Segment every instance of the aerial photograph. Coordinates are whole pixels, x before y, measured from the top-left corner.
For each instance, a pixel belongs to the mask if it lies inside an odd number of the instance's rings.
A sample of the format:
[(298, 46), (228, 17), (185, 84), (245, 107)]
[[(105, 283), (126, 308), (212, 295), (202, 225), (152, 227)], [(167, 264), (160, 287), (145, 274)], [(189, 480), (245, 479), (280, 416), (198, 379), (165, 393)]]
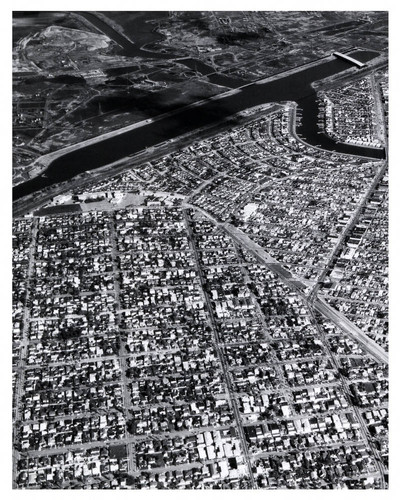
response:
[(388, 274), (388, 11), (278, 11), (154, 11), (12, 11), (12, 29), (12, 353), (12, 388), (11, 451), (8, 447), (12, 490), (319, 490), (385, 490), (389, 489)]

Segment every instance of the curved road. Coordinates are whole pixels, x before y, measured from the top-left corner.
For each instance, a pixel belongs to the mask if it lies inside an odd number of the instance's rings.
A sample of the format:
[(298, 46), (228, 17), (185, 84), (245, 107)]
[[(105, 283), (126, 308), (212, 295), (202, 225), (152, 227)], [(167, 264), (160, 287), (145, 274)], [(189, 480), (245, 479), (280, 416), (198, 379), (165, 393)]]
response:
[[(180, 109), (169, 109), (163, 118), (157, 119), (134, 129), (77, 149), (53, 160), (42, 175), (17, 186), (13, 190), (14, 201), (48, 187), (70, 179), (83, 172), (99, 168), (156, 145), (204, 127), (213, 126), (224, 118), (235, 114), (249, 108), (263, 104), (286, 101), (296, 101), (303, 110), (302, 136), (311, 144), (320, 144), (322, 135), (315, 134), (313, 128), (316, 124), (317, 116), (313, 117), (316, 111), (315, 100), (315, 92), (311, 86), (313, 82), (344, 71), (352, 67), (349, 63), (329, 56), (316, 63), (309, 64), (296, 71), (290, 71), (266, 81), (250, 84), (223, 95), (216, 99), (211, 98)], [(384, 157), (384, 150), (364, 148), (338, 143), (324, 136), (323, 148), (342, 153), (350, 153), (362, 156), (380, 158)], [(349, 53), (363, 61), (370, 61), (380, 54), (372, 51), (356, 50)], [(312, 125), (305, 125), (305, 117), (307, 117), (307, 123)], [(307, 128), (310, 133), (307, 137)]]

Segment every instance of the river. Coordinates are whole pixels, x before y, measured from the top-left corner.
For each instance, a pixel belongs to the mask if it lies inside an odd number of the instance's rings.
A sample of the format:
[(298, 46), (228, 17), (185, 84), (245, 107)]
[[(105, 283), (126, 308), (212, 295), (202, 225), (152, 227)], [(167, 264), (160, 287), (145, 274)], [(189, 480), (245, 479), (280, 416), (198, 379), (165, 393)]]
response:
[(80, 12), (79, 15), (83, 17), (99, 30), (115, 42), (121, 47), (123, 55), (129, 57), (142, 57), (150, 59), (175, 60), (181, 64), (206, 76), (211, 83), (232, 88), (238, 88), (248, 82), (238, 78), (230, 77), (221, 73), (217, 73), (214, 68), (198, 59), (193, 58), (182, 58), (178, 53), (157, 52), (148, 50), (142, 47), (160, 40), (165, 37), (161, 34), (157, 33), (154, 28), (148, 21), (152, 20), (161, 19), (169, 15), (167, 12), (149, 12), (137, 13), (137, 15), (131, 22), (129, 26), (129, 30), (132, 35), (128, 38), (117, 31), (109, 24), (95, 14), (90, 12)]

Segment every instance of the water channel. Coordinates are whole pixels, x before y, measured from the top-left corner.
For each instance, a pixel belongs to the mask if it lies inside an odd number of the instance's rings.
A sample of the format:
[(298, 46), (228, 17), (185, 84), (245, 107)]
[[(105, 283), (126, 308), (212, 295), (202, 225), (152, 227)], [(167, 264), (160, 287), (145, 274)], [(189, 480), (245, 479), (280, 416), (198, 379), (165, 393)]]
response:
[[(16, 200), (47, 187), (70, 179), (83, 172), (99, 168), (150, 147), (203, 127), (215, 125), (224, 118), (244, 110), (261, 104), (286, 101), (296, 101), (302, 115), (302, 124), (295, 129), (307, 143), (331, 151), (375, 158), (384, 158), (385, 150), (354, 146), (336, 142), (320, 132), (318, 126), (318, 108), (315, 92), (311, 85), (315, 81), (337, 74), (351, 67), (350, 63), (340, 59), (324, 59), (311, 67), (305, 67), (296, 72), (265, 83), (253, 83), (242, 88), (235, 94), (226, 96), (216, 100), (207, 100), (195, 108), (185, 109), (178, 109), (169, 115), (141, 127), (81, 148), (55, 159), (48, 167), (45, 174), (13, 188), (13, 198)], [(376, 51), (354, 50), (348, 54), (363, 62), (367, 62), (379, 55)], [(137, 50), (142, 50), (127, 40)]]

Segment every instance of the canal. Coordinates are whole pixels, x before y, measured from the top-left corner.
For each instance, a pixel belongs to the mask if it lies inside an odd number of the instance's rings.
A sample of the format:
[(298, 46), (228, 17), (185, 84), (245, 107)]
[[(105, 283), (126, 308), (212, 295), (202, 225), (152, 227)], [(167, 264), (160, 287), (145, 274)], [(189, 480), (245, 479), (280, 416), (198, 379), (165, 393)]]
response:
[[(236, 93), (216, 100), (208, 100), (194, 108), (177, 110), (172, 114), (147, 125), (68, 153), (54, 160), (49, 166), (44, 175), (14, 187), (13, 196), (15, 200), (57, 183), (68, 180), (83, 172), (99, 168), (150, 147), (203, 127), (215, 125), (224, 118), (254, 106), (272, 102), (293, 101), (297, 103), (302, 115), (302, 124), (296, 129), (305, 141), (312, 145), (318, 145), (327, 150), (374, 158), (384, 158), (384, 150), (353, 146), (336, 142), (318, 131), (318, 107), (316, 103), (316, 95), (311, 85), (315, 81), (337, 74), (351, 67), (349, 63), (340, 59), (329, 60), (323, 59), (320, 63), (265, 83), (245, 86)], [(377, 52), (356, 50), (348, 54), (363, 62), (367, 62), (377, 56)]]

